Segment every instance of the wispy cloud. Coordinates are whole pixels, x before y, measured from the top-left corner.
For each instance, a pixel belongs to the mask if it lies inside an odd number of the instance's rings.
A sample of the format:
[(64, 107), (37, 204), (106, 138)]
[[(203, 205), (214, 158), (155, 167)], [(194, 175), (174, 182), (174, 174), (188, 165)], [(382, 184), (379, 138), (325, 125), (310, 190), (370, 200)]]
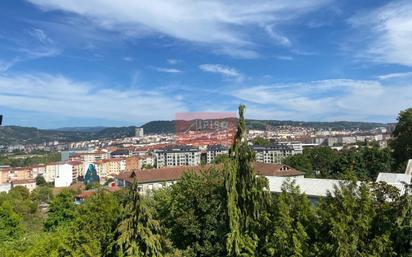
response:
[(9, 60), (0, 60), (0, 72), (4, 72), (8, 70), (17, 64), (22, 62), (48, 57), (56, 56), (60, 54), (61, 50), (55, 46), (54, 42), (48, 36), (43, 30), (35, 28), (32, 29), (29, 29), (22, 33), (21, 38), (7, 38), (12, 41), (10, 41), (11, 49), (16, 55), (13, 59)]
[[(403, 85), (383, 84), (379, 81), (367, 80), (333, 79), (335, 80), (327, 80), (313, 81), (298, 83), (289, 83), (268, 85), (252, 86), (245, 88), (233, 90), (230, 94), (237, 98), (248, 102), (256, 110), (262, 111), (259, 117), (286, 119), (319, 120), (337, 120), (341, 119), (356, 120), (369, 120), (374, 121), (379, 120), (388, 121), (394, 121), (397, 114), (400, 110), (410, 107), (410, 100), (412, 96), (412, 84)], [(268, 117), (271, 111), (282, 112), (284, 115), (273, 117)]]
[(170, 73), (181, 73), (182, 71), (182, 70), (174, 68), (158, 67), (151, 67), (155, 70), (159, 72)]
[(14, 65), (19, 62), (19, 58), (15, 57), (14, 59), (6, 61), (4, 60), (0, 60), (0, 72), (5, 72), (9, 69)]
[(178, 64), (182, 62), (182, 60), (176, 59), (167, 59), (167, 61), (169, 64), (174, 65)]
[(233, 55), (239, 54), (241, 58), (256, 56), (255, 51), (256, 44), (255, 39), (249, 36), (246, 32), (252, 28), (257, 29), (269, 25), (270, 31), (269, 35), (284, 45), (290, 44), (286, 36), (275, 34), (274, 27), (297, 18), (308, 12), (315, 10), (329, 3), (333, 0), (299, 0), (295, 1), (281, 0), (265, 0), (251, 1), (241, 0), (237, 2), (221, 0), (200, 1), (182, 0), (172, 1), (168, 0), (150, 1), (124, 1), (120, 4), (111, 0), (92, 0), (86, 1), (74, 0), (26, 0), (45, 10), (60, 10), (80, 15), (88, 18), (99, 26), (109, 30), (127, 31), (129, 36), (136, 36), (148, 30), (182, 40), (203, 44), (212, 45), (222, 53)]
[(90, 82), (78, 81), (59, 75), (41, 74), (15, 74), (11, 75), (0, 75), (0, 106), (6, 107), (11, 109), (52, 114), (57, 114), (65, 117), (84, 118), (92, 118), (117, 121), (139, 122), (151, 120), (154, 117), (161, 119), (170, 119), (174, 117), (174, 113), (178, 111), (185, 111), (186, 109), (180, 100), (154, 91), (131, 88), (115, 88), (103, 87)]
[(292, 45), (291, 41), (286, 36), (282, 35), (274, 30), (274, 26), (272, 25), (267, 25), (263, 27), (267, 33), (275, 42), (275, 43), (285, 47), (291, 47)]
[[(403, 65), (412, 66), (412, 2), (407, 0), (401, 1), (393, 1), (388, 4), (383, 6), (368, 13), (361, 13), (351, 18), (349, 22), (362, 33), (361, 49), (359, 55), (374, 61), (382, 63), (402, 64)], [(365, 51), (365, 41), (367, 46)]]
[(401, 78), (405, 78), (412, 77), (412, 72), (404, 72), (400, 73), (391, 73), (378, 76), (379, 79), (382, 80), (396, 79)]
[(239, 80), (243, 80), (244, 76), (239, 71), (234, 68), (226, 66), (219, 64), (201, 64), (200, 66), (199, 64), (199, 69), (206, 72), (217, 73), (223, 75), (224, 77)]

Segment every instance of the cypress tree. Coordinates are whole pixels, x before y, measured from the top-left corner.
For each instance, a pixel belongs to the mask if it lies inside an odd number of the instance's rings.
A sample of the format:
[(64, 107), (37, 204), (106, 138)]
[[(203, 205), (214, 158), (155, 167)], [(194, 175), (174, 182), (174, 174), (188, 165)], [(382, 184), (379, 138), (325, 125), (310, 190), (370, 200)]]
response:
[(161, 228), (159, 222), (153, 218), (153, 210), (140, 195), (138, 191), (138, 183), (134, 171), (131, 176), (134, 180), (130, 188), (128, 202), (125, 207), (125, 212), (123, 221), (120, 224), (118, 229), (119, 235), (117, 242), (119, 249), (119, 256), (150, 257), (159, 257), (163, 256), (165, 240), (163, 238), (161, 234)]
[(263, 189), (266, 183), (256, 177), (256, 174), (252, 167), (252, 162), (254, 159), (254, 153), (248, 144), (245, 120), (244, 115), (245, 106), (240, 104), (239, 111), (239, 121), (238, 128), (235, 140), (230, 152), (230, 159), (225, 162), (225, 182), (228, 222), (228, 231), (226, 245), (228, 256), (255, 256), (255, 250), (258, 244), (259, 239), (256, 233), (258, 226), (258, 222), (261, 208), (264, 203), (264, 193)]

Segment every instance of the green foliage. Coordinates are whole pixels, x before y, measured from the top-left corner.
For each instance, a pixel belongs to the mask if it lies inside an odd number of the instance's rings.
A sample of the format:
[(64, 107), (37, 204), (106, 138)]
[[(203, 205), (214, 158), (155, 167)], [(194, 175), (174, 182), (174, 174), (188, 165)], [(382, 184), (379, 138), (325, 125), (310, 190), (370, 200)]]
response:
[(225, 244), (222, 239), (226, 234), (226, 225), (225, 206), (224, 199), (225, 193), (222, 173), (213, 168), (198, 175), (191, 173), (186, 173), (178, 183), (168, 188), (156, 192), (154, 196), (156, 206), (157, 214), (161, 223), (166, 229), (169, 237), (175, 247), (188, 253), (189, 251), (194, 256), (224, 256), (225, 252)]
[(120, 221), (122, 209), (121, 205), (114, 195), (103, 190), (99, 190), (97, 194), (88, 199), (81, 205), (77, 208), (74, 221), (68, 230), (69, 234), (67, 237), (67, 244), (74, 253), (75, 256), (112, 256), (115, 254), (116, 238), (116, 230)]
[(277, 197), (273, 204), (273, 214), (271, 215), (272, 225), (269, 230), (267, 241), (267, 243), (263, 249), (266, 256), (307, 256), (314, 251), (311, 240), (316, 234), (316, 218), (315, 209), (311, 204), (305, 195), (301, 194), (299, 188), (292, 182), (286, 182), (282, 187), (282, 193)]
[(312, 163), (310, 157), (306, 154), (296, 154), (298, 155), (293, 155), (288, 157), (283, 160), (283, 163), (300, 171), (305, 172), (305, 176), (308, 177), (312, 177), (316, 175), (314, 173), (313, 175), (313, 170)]
[(143, 164), (141, 169), (153, 169), (154, 168), (153, 165), (149, 164)]
[(47, 183), (44, 177), (39, 175), (35, 178), (36, 184), (38, 186), (46, 186), (47, 184)]
[(47, 186), (37, 186), (31, 193), (31, 198), (36, 201), (38, 201), (44, 203), (50, 203), (54, 196), (53, 195), (52, 188), (51, 188)]
[(234, 145), (230, 150), (230, 160), (225, 163), (225, 183), (228, 221), (228, 231), (226, 245), (228, 256), (254, 256), (259, 240), (257, 233), (259, 225), (260, 216), (265, 203), (265, 193), (263, 190), (266, 185), (261, 179), (256, 177), (256, 174), (252, 167), (252, 162), (254, 159), (254, 153), (247, 142), (246, 127), (244, 116), (245, 106), (241, 105), (239, 108), (239, 123)]
[(213, 164), (220, 164), (225, 163), (225, 160), (226, 162), (229, 158), (230, 157), (226, 154), (220, 154), (216, 156), (213, 161)]
[(3, 242), (4, 242), (9, 240), (18, 238), (22, 233), (23, 231), (21, 223), (21, 217), (14, 211), (13, 210), (11, 204), (8, 202), (3, 202), (0, 206), (0, 245), (2, 241)]
[(45, 231), (52, 231), (56, 230), (59, 226), (69, 226), (71, 222), (75, 219), (75, 211), (76, 207), (74, 203), (74, 193), (68, 190), (64, 190), (56, 196), (50, 204), (49, 207), (48, 215), (47, 219), (44, 224)]
[(335, 151), (328, 147), (315, 147), (317, 148), (305, 149), (303, 154), (299, 154), (288, 157), (283, 162), (288, 165), (299, 170), (304, 171), (307, 177), (336, 178), (342, 178), (346, 176), (348, 171), (351, 171), (358, 180), (375, 180), (379, 172), (390, 172), (391, 170), (392, 161), (390, 149), (380, 149), (376, 147), (365, 147), (346, 149), (339, 151)]
[(54, 152), (56, 153), (50, 153), (37, 156), (22, 158), (13, 158), (13, 156), (4, 156), (0, 155), (0, 164), (5, 165), (9, 165), (12, 167), (25, 167), (33, 165), (42, 164), (52, 162), (56, 162), (61, 160), (61, 156), (59, 152)]
[[(130, 188), (128, 202), (125, 207), (124, 215), (123, 219), (120, 223), (118, 229), (119, 236), (117, 240), (117, 244), (119, 248), (119, 256), (155, 257), (158, 256), (160, 257), (165, 255), (166, 250), (165, 248), (167, 243), (162, 234), (162, 229), (158, 220), (154, 219), (154, 211), (151, 206), (147, 203), (148, 200), (141, 197), (138, 191), (138, 184), (136, 178)], [(133, 178), (136, 176), (132, 173)]]
[(393, 136), (396, 138), (391, 142), (391, 146), (393, 149), (393, 156), (395, 160), (394, 168), (402, 171), (406, 168), (406, 164), (408, 159), (412, 159), (412, 107), (403, 111), (401, 111), (398, 117), (398, 123), (394, 131)]
[(252, 140), (252, 142), (253, 144), (259, 146), (263, 146), (265, 147), (270, 146), (271, 142), (267, 139), (260, 136), (257, 137)]

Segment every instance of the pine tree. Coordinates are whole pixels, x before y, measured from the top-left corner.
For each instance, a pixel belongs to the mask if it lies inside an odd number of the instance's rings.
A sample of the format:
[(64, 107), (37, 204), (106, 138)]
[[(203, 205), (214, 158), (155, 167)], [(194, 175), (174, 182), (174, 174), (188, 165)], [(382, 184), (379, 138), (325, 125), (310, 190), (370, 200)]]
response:
[(256, 177), (256, 174), (252, 167), (252, 162), (254, 159), (254, 154), (247, 141), (247, 136), (244, 115), (245, 106), (240, 104), (239, 111), (239, 124), (234, 144), (230, 150), (230, 159), (225, 162), (225, 183), (228, 219), (228, 232), (226, 244), (227, 251), (229, 256), (255, 256), (255, 252), (259, 239), (256, 233), (261, 209), (265, 202), (263, 189), (266, 183)]
[(117, 242), (120, 250), (118, 256), (154, 257), (160, 257), (164, 256), (164, 249), (165, 241), (161, 234), (161, 228), (159, 222), (153, 218), (153, 210), (145, 201), (138, 192), (138, 184), (135, 173), (133, 172), (131, 177), (135, 179), (130, 188), (128, 203), (126, 204), (124, 218), (120, 224), (118, 229), (119, 235)]

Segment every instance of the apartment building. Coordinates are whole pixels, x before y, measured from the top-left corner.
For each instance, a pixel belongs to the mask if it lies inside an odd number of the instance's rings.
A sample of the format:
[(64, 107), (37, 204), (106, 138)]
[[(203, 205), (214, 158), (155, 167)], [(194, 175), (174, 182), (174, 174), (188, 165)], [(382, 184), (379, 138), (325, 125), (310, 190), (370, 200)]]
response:
[(159, 168), (163, 167), (184, 166), (194, 166), (200, 164), (201, 156), (201, 151), (197, 148), (189, 146), (183, 146), (177, 145), (179, 146), (168, 146), (158, 150), (154, 151), (156, 158), (156, 167)]
[(206, 163), (212, 163), (217, 155), (228, 154), (229, 152), (228, 148), (222, 145), (208, 145), (206, 149)]
[(282, 160), (287, 157), (298, 153), (298, 151), (295, 151), (293, 146), (284, 144), (274, 144), (270, 146), (252, 146), (252, 149), (255, 151), (256, 155), (256, 162), (269, 163), (279, 164), (282, 163)]
[(32, 172), (34, 178), (38, 176), (43, 176), (46, 172), (46, 165), (42, 164), (38, 164), (40, 165), (35, 165), (31, 166)]
[(132, 156), (125, 159), (126, 167), (126, 171), (130, 171), (134, 170), (141, 169), (142, 166), (141, 162), (140, 157), (136, 156)]

